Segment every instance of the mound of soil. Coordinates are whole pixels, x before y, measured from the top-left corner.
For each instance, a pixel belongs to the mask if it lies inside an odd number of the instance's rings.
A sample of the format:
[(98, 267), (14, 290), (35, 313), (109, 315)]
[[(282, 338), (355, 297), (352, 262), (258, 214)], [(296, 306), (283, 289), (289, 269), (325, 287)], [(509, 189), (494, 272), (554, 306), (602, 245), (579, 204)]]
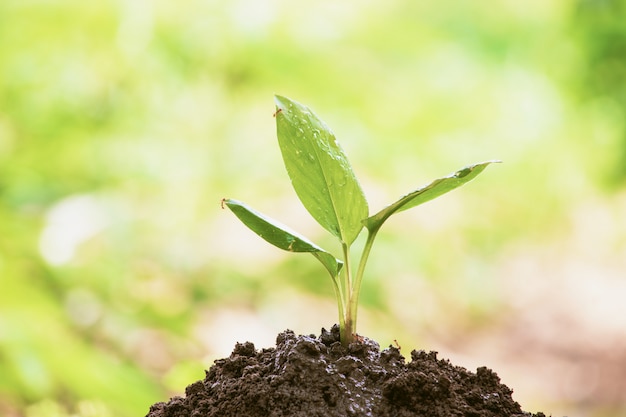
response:
[(378, 343), (364, 337), (344, 348), (339, 342), (339, 328), (335, 325), (329, 332), (323, 329), (320, 336), (296, 336), (290, 329), (277, 336), (276, 347), (257, 351), (252, 343), (237, 344), (229, 358), (217, 360), (207, 373), (205, 379), (187, 386), (185, 398), (175, 397), (166, 403), (160, 402), (151, 406), (147, 417), (335, 417), (522, 417), (545, 417), (543, 413), (532, 414), (522, 411), (520, 405), (512, 399), (512, 390), (500, 383), (499, 377), (488, 368), (480, 367), (475, 374), (444, 360), (438, 360), (436, 352), (411, 351), (411, 362), (407, 364), (399, 349), (392, 346), (381, 351)]

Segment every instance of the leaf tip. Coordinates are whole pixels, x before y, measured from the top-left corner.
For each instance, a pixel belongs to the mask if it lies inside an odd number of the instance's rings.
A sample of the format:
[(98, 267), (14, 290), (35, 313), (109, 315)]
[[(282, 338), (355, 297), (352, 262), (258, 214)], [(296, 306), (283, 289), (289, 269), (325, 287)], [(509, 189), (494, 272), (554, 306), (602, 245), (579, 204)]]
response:
[(274, 100), (277, 107), (282, 108), (286, 107), (287, 105), (290, 101), (289, 99), (283, 96), (276, 94), (274, 96)]
[(275, 118), (281, 113), (285, 110), (289, 109), (291, 104), (292, 104), (292, 101), (286, 97), (279, 95), (275, 94), (277, 95), (274, 95), (274, 99), (276, 108), (275, 112), (273, 113), (273, 117)]

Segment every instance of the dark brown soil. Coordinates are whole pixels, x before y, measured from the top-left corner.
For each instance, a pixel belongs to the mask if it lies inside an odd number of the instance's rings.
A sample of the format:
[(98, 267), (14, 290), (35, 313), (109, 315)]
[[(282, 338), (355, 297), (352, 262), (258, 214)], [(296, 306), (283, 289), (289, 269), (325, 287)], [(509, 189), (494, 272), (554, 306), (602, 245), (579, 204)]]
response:
[(151, 406), (147, 417), (318, 417), (453, 417), (499, 417), (526, 416), (545, 417), (543, 413), (532, 414), (522, 411), (520, 405), (512, 399), (512, 390), (500, 383), (499, 377), (488, 368), (480, 367), (475, 374), (444, 360), (437, 360), (437, 352), (411, 351), (411, 362), (407, 364), (399, 349), (392, 346), (382, 351), (374, 340), (363, 338), (345, 348), (339, 344), (339, 328), (335, 325), (330, 332), (323, 329), (320, 336), (296, 336), (290, 329), (278, 335), (275, 348), (256, 350), (252, 343), (237, 344), (229, 358), (217, 360), (206, 374), (206, 378), (187, 386), (185, 398), (175, 397), (166, 403), (160, 402)]

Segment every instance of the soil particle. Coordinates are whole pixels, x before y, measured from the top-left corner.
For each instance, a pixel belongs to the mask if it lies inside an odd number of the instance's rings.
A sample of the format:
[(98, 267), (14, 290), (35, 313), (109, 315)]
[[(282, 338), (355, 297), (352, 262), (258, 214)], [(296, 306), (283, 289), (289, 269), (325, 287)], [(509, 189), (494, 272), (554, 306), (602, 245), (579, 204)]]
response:
[(237, 343), (229, 358), (217, 360), (207, 372), (204, 380), (195, 382), (186, 388), (185, 397), (174, 397), (168, 403), (160, 402), (151, 406), (147, 417), (331, 417), (544, 417), (544, 413), (532, 414), (522, 411), (520, 405), (512, 399), (512, 390), (500, 383), (499, 377), (490, 369), (483, 367), (472, 373), (445, 360), (438, 360), (436, 352), (411, 351), (411, 362), (407, 364), (399, 349), (392, 346), (381, 351), (377, 342), (364, 337), (344, 348), (339, 342), (339, 327), (335, 325), (329, 332), (323, 328), (320, 336), (296, 336), (290, 329), (280, 333), (276, 341), (276, 347), (257, 351), (251, 342)]

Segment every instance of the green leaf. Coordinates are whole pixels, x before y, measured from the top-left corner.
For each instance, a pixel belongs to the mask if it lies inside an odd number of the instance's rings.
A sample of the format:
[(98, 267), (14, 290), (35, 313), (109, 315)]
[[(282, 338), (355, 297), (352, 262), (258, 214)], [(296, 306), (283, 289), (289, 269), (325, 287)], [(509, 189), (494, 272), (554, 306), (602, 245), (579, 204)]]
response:
[(231, 199), (224, 199), (223, 202), (246, 226), (262, 238), (273, 245), (281, 249), (292, 252), (308, 252), (314, 255), (324, 266), (329, 272), (333, 278), (337, 277), (344, 263), (337, 259), (332, 255), (307, 239), (293, 231), (286, 226), (258, 212), (239, 201)]
[(277, 132), (280, 149), (287, 171), (297, 195), (307, 210), (319, 224), (349, 246), (356, 238), (363, 227), (361, 220), (368, 216), (368, 208), (366, 199), (347, 158), (329, 127), (306, 106), (281, 96), (275, 96)]
[(487, 161), (480, 163), (468, 166), (448, 176), (435, 180), (429, 184), (402, 197), (394, 203), (386, 207), (376, 214), (364, 220), (363, 223), (370, 232), (376, 232), (389, 217), (394, 214), (427, 202), (448, 192), (470, 181), (483, 171), (489, 164), (501, 161)]

